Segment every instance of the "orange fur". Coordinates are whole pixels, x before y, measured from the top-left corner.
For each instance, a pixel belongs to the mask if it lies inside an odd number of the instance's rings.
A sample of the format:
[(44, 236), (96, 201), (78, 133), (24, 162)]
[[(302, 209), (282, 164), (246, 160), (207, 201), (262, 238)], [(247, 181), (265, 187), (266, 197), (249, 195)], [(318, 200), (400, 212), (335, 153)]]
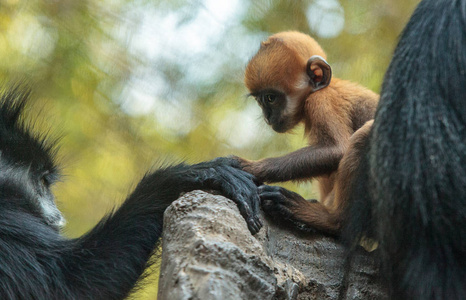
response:
[[(350, 140), (349, 146), (342, 159), (339, 166), (338, 171), (330, 176), (332, 188), (326, 191), (326, 196), (322, 202), (296, 201), (295, 205), (289, 208), (294, 215), (296, 220), (301, 223), (306, 224), (316, 229), (331, 234), (338, 235), (343, 220), (342, 216), (345, 206), (349, 200), (349, 191), (350, 185), (347, 183), (351, 182), (360, 160), (362, 148), (369, 135), (374, 120), (371, 120), (353, 134)], [(326, 186), (320, 188), (329, 188)]]
[[(367, 121), (373, 118), (378, 100), (378, 95), (373, 92), (354, 83), (336, 78), (333, 78), (328, 87), (315, 93), (309, 95), (305, 102), (305, 115), (304, 119), (305, 131), (310, 144), (321, 143), (336, 146), (341, 149), (343, 155), (349, 145), (349, 140), (352, 135), (359, 127), (353, 124), (355, 119), (360, 118), (364, 120), (357, 122), (363, 124)], [(321, 202), (325, 199), (333, 189), (335, 180), (333, 173), (329, 175), (318, 177)], [(360, 107), (365, 108), (353, 113), (354, 107)]]
[[(286, 107), (281, 114), (289, 121), (290, 128), (301, 122), (305, 124), (305, 133), (310, 146), (281, 157), (268, 158), (257, 161), (248, 161), (240, 159), (245, 170), (250, 172), (263, 181), (270, 182), (316, 178), (319, 182), (321, 203), (312, 203), (296, 209), (296, 216), (315, 226), (323, 227), (327, 223), (329, 231), (335, 230), (335, 223), (338, 217), (330, 216), (338, 210), (345, 198), (345, 184), (352, 172), (351, 161), (358, 162), (353, 153), (347, 153), (352, 135), (367, 121), (373, 118), (379, 97), (377, 94), (355, 83), (333, 77), (327, 87), (317, 90), (313, 89), (306, 69), (308, 60), (311, 56), (318, 55), (325, 59), (326, 55), (317, 42), (308, 35), (297, 32), (283, 32), (271, 36), (262, 44), (258, 52), (247, 65), (245, 73), (245, 86), (254, 94), (262, 91), (273, 90), (286, 94)], [(324, 70), (313, 67), (312, 72), (319, 77), (314, 80), (320, 81)], [(338, 170), (340, 161), (344, 155), (348, 157)], [(341, 170), (343, 166), (349, 170)]]
[(258, 52), (250, 61), (247, 66), (245, 73), (245, 85), (251, 91), (255, 91), (267, 88), (273, 88), (282, 89), (287, 94), (292, 94), (295, 90), (293, 85), (297, 82), (299, 73), (297, 70), (305, 72), (306, 62), (312, 55), (320, 55), (325, 59), (326, 55), (316, 41), (309, 36), (298, 32), (282, 32), (269, 37), (269, 39), (261, 43), (261, 46)]

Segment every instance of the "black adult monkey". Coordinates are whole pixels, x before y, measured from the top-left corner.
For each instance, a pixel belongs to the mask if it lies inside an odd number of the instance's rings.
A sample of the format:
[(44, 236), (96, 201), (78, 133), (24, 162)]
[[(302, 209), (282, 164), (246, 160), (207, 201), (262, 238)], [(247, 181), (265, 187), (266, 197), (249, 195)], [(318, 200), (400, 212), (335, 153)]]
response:
[(390, 278), (393, 299), (466, 299), (466, 0), (425, 0), (420, 3), (403, 32), (384, 80), (380, 102), (374, 123), (368, 159), (370, 169), (369, 178), (374, 218), (377, 222), (375, 229), (383, 256), (383, 262)]
[(16, 88), (0, 95), (0, 299), (123, 299), (131, 292), (146, 267), (161, 235), (163, 212), (181, 193), (197, 189), (216, 189), (236, 202), (252, 233), (256, 233), (262, 225), (257, 216), (259, 198), (252, 176), (238, 169), (237, 162), (232, 159), (222, 158), (194, 165), (180, 164), (163, 168), (146, 175), (119, 209), (106, 217), (88, 233), (78, 239), (66, 239), (59, 234), (58, 229), (63, 223), (63, 219), (54, 202), (50, 187), (58, 177), (55, 161), (55, 146), (37, 135), (32, 134), (22, 120), (21, 113), (29, 95)]
[[(423, 0), (418, 6), (403, 32), (384, 80), (380, 99), (373, 126), (367, 124), (352, 137), (351, 145), (339, 165), (350, 163), (354, 165), (354, 170), (348, 176), (347, 197), (342, 237), (354, 245), (364, 236), (374, 237), (379, 243), (383, 269), (382, 274), (388, 277), (391, 299), (436, 300), (455, 300), (466, 299), (466, 86), (466, 0)], [(300, 205), (303, 200), (299, 195), (277, 187), (260, 187), (263, 200), (269, 211), (287, 218), (293, 218), (289, 209)], [(305, 213), (313, 214), (310, 209)]]

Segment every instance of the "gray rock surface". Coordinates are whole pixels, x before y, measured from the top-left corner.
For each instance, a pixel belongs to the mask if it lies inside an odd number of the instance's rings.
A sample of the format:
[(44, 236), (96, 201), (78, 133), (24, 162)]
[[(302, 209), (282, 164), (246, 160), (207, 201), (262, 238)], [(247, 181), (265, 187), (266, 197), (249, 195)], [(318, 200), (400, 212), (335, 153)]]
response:
[(388, 299), (377, 281), (377, 268), (372, 254), (360, 249), (355, 256), (346, 279), (348, 287), (342, 297), (338, 298), (344, 277), (345, 261), (343, 246), (331, 238), (316, 234), (301, 234), (278, 227), (263, 217), (264, 226), (259, 233), (253, 236), (249, 233), (247, 226), (234, 203), (230, 200), (218, 195), (213, 195), (198, 190), (186, 194), (173, 203), (165, 213), (162, 252), (162, 261), (159, 285), (158, 300), (190, 299), (194, 300), (223, 299)]

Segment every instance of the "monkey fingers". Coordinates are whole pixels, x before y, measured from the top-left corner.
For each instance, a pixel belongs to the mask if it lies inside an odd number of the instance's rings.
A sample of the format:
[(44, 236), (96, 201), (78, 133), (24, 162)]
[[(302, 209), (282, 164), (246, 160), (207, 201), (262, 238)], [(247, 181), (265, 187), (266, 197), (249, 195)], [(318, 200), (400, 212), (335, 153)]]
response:
[(274, 186), (263, 185), (259, 187), (259, 194), (261, 201), (262, 207), (267, 214), (277, 217), (282, 217), (286, 220), (292, 221), (295, 217), (296, 212), (299, 210), (302, 205), (301, 202), (307, 202), (301, 196), (282, 187)]
[(263, 177), (258, 170), (262, 170), (262, 166), (260, 166), (261, 162), (262, 161), (255, 161), (249, 160), (236, 156), (231, 156), (231, 160), (232, 159), (236, 161), (236, 167), (240, 169), (253, 175), (254, 175), (254, 182), (258, 185), (262, 185), (264, 181)]
[(320, 231), (335, 235), (338, 230), (338, 225), (333, 222), (332, 216), (324, 205), (315, 200), (308, 201), (298, 194), (281, 187), (264, 185), (259, 187), (259, 194), (263, 210), (269, 215), (282, 221), (302, 231), (311, 232)]
[(220, 191), (225, 196), (234, 201), (237, 205), (248, 226), (250, 233), (255, 234), (259, 231), (263, 224), (259, 217), (260, 203), (257, 186), (254, 182), (255, 179), (253, 175), (243, 171), (237, 167), (236, 159), (221, 157), (208, 162), (197, 164), (196, 167), (202, 169), (203, 173), (200, 180), (204, 181), (204, 188), (212, 189)]
[(252, 175), (243, 171), (230, 167), (226, 167), (225, 173), (219, 175), (227, 182), (231, 183), (231, 195), (226, 195), (230, 198), (237, 204), (241, 214), (245, 219), (252, 234), (258, 233), (263, 224), (259, 217), (260, 205), (260, 201), (257, 189), (257, 187), (251, 179), (247, 177), (252, 176)]

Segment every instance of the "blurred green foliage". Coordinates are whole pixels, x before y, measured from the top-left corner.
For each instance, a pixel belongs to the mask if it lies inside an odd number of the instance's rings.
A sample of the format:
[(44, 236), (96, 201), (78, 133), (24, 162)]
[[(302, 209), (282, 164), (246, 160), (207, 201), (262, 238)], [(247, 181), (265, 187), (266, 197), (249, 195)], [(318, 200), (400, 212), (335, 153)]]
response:
[[(262, 0), (255, 1), (177, 0), (172, 1), (152, 0), (0, 0), (0, 81), (25, 80), (33, 86), (34, 95), (29, 114), (38, 121), (35, 126), (37, 130), (50, 130), (53, 135), (62, 135), (60, 156), (65, 176), (55, 189), (59, 207), (68, 219), (65, 235), (72, 237), (79, 236), (96, 224), (104, 214), (121, 201), (147, 170), (160, 164), (181, 161), (195, 162), (231, 154), (253, 159), (282, 154), (303, 146), (302, 129), (295, 130), (295, 134), (277, 135), (261, 121), (260, 109), (252, 99), (248, 99), (242, 81), (244, 66), (259, 47), (259, 42), (272, 33), (284, 30), (298, 30), (313, 35), (326, 51), (335, 76), (358, 82), (378, 92), (398, 36), (418, 0), (310, 0), (306, 1)], [(317, 196), (308, 184), (286, 186), (309, 197)], [(139, 299), (154, 299), (157, 286), (151, 283), (150, 288), (135, 295)]]

